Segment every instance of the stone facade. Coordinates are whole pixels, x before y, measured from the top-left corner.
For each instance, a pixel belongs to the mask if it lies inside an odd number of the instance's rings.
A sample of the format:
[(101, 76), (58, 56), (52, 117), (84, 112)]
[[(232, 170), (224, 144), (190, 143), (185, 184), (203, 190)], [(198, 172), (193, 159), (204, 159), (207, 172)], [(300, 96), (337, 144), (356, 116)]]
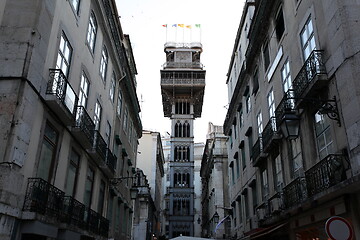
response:
[[(360, 118), (357, 75), (359, 70), (359, 27), (360, 5), (359, 1), (296, 0), (292, 1), (254, 1), (248, 0), (245, 5), (229, 68), (227, 81), (229, 96), (229, 108), (224, 124), (224, 132), (229, 138), (228, 144), (231, 205), (233, 209), (232, 224), (232, 236), (236, 239), (256, 238), (261, 239), (318, 239), (326, 238), (325, 223), (330, 217), (337, 215), (350, 221), (356, 238), (360, 236), (358, 209), (359, 201), (359, 143), (357, 122)], [(298, 134), (292, 134), (289, 130), (298, 130)]]
[(140, 109), (136, 95), (136, 67), (132, 52), (129, 36), (123, 34), (116, 9), (115, 1), (110, 0), (74, 1), (34, 1), (6, 0), (0, 3), (0, 145), (0, 220), (6, 224), (0, 230), (0, 239), (130, 239), (133, 207), (130, 197), (131, 181), (114, 181), (115, 178), (132, 176), (137, 153), (137, 139), (141, 137), (142, 127), (139, 115)]
[(210, 237), (216, 239), (227, 239), (231, 237), (230, 229), (231, 225), (231, 211), (229, 197), (228, 157), (227, 154), (227, 138), (223, 133), (223, 127), (214, 125), (210, 121), (208, 130), (207, 139), (202, 157), (201, 168), (202, 198), (201, 196), (202, 215), (201, 219), (202, 233), (202, 237)]

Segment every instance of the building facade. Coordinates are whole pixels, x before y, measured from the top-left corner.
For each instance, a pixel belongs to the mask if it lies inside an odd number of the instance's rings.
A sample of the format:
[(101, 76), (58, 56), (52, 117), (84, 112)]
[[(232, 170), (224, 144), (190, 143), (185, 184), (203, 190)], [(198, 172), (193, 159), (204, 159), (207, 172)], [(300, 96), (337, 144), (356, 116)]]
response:
[(201, 237), (210, 237), (216, 239), (229, 239), (231, 236), (231, 223), (232, 209), (230, 208), (229, 191), (228, 161), (227, 144), (227, 137), (223, 133), (223, 127), (214, 125), (210, 122), (209, 124), (207, 138), (202, 158), (200, 176), (201, 174), (202, 192), (201, 200), (202, 212), (201, 220), (202, 230)]
[(203, 99), (205, 84), (205, 71), (200, 61), (200, 56), (202, 51), (202, 47), (201, 43), (175, 43), (169, 42), (165, 44), (164, 49), (166, 56), (166, 61), (161, 72), (161, 86), (164, 116), (171, 119), (171, 143), (169, 171), (170, 171), (169, 202), (168, 210), (169, 234), (169, 238), (180, 236), (194, 236), (194, 152), (193, 129), (195, 117), (196, 118), (201, 116)]
[[(139, 140), (137, 163), (136, 167), (142, 170), (147, 179), (149, 190), (149, 196), (143, 199), (143, 200), (148, 207), (152, 207), (150, 203), (154, 204), (154, 209), (151, 214), (139, 214), (139, 218), (134, 220), (134, 230), (139, 232), (139, 236), (134, 239), (152, 239), (148, 237), (153, 235), (158, 238), (164, 234), (161, 231), (163, 223), (162, 222), (162, 216), (163, 190), (164, 164), (165, 164), (164, 154), (161, 137), (160, 133), (151, 131), (143, 130), (142, 136)], [(141, 225), (145, 225), (150, 229), (147, 231), (139, 230), (135, 224)], [(139, 210), (135, 207), (135, 216)], [(149, 218), (153, 218), (149, 224)], [(138, 209), (145, 209), (145, 207), (141, 207)], [(145, 238), (145, 233), (147, 234)]]
[(229, 138), (228, 144), (231, 206), (233, 210), (232, 223), (232, 238), (240, 239), (328, 239), (325, 226), (327, 220), (334, 216), (339, 216), (347, 220), (353, 229), (355, 238), (360, 238), (359, 209), (359, 139), (357, 135), (360, 116), (358, 92), (360, 88), (357, 78), (359, 66), (359, 37), (357, 20), (360, 14), (360, 1), (344, 1), (306, 0), (282, 1), (248, 0), (245, 5), (238, 31), (229, 68), (227, 81), (229, 96), (229, 108), (224, 124), (224, 132)]
[[(129, 36), (123, 34), (116, 9), (115, 1), (110, 0), (74, 1), (22, 1), (12, 0), (0, 2), (0, 30), (1, 34), (0, 47), (0, 90), (1, 94), (0, 107), (1, 138), (0, 143), (0, 220), (5, 223), (0, 229), (0, 239), (132, 239), (131, 231), (133, 204), (130, 194), (135, 166), (138, 139), (142, 133), (142, 127), (139, 115), (140, 109), (136, 94), (136, 67), (132, 52)], [(119, 177), (127, 177), (127, 181), (120, 181)]]

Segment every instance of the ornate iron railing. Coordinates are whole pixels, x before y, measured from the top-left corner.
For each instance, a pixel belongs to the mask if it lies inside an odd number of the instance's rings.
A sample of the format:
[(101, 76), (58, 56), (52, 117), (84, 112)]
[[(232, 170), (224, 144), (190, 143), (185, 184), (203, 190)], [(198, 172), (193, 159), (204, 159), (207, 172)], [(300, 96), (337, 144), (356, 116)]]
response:
[(295, 104), (296, 103), (294, 97), (294, 90), (290, 89), (289, 89), (285, 94), (284, 96), (275, 110), (276, 122), (277, 127), (279, 127), (281, 122), (281, 120), (285, 113), (291, 112), (295, 112), (296, 111)]
[(75, 110), (76, 105), (77, 107), (78, 99), (76, 93), (68, 82), (66, 77), (63, 73), (61, 69), (49, 69), (49, 80), (47, 86), (46, 94), (48, 94), (55, 95), (63, 104), (71, 114), (75, 116), (76, 111)]
[(283, 189), (284, 197), (284, 202), (286, 207), (289, 208), (298, 204), (307, 199), (307, 194), (306, 181), (304, 177), (299, 177), (295, 179), (290, 183)]
[(323, 58), (324, 51), (320, 50), (314, 50), (312, 52), (295, 78), (293, 82), (293, 85), (295, 93), (295, 97), (302, 97), (302, 95), (311, 83), (313, 81), (314, 77), (320, 74), (326, 74), (326, 70)]
[(346, 178), (346, 174), (345, 170), (344, 161), (346, 161), (345, 156), (343, 155), (330, 154), (322, 160), (305, 172), (305, 174), (307, 185), (307, 190), (310, 197), (325, 190), (345, 180)]
[(86, 110), (83, 106), (79, 106), (77, 107), (76, 116), (75, 127), (81, 129), (90, 141), (93, 142), (94, 140), (94, 136), (93, 132), (95, 128), (95, 125), (91, 118), (88, 114)]
[(90, 209), (85, 207), (86, 206), (70, 196), (64, 196), (65, 193), (41, 178), (29, 178), (24, 202), (23, 211), (27, 211), (39, 213), (39, 214), (54, 218), (60, 222), (63, 222), (78, 227), (82, 229), (86, 229), (96, 234), (106, 237), (108, 236), (109, 225), (109, 221), (98, 213)]
[(64, 193), (60, 190), (46, 181), (40, 178), (29, 178), (25, 198), (23, 209), (25, 211), (35, 212), (44, 215), (49, 216), (53, 216), (58, 217), (62, 208)]
[(105, 141), (98, 130), (94, 130), (94, 140), (93, 147), (103, 160), (104, 162), (106, 158), (107, 146), (107, 145)]
[(117, 160), (116, 156), (113, 154), (109, 148), (107, 148), (106, 151), (106, 164), (111, 170), (111, 171), (115, 172), (115, 171)]
[(259, 136), (257, 141), (255, 143), (252, 148), (252, 156), (254, 161), (256, 161), (260, 156), (260, 155), (263, 151), (263, 149), (262, 136)]
[(275, 134), (278, 132), (277, 124), (276, 123), (276, 119), (275, 117), (271, 117), (269, 120), (269, 121), (265, 127), (262, 133), (262, 137), (263, 143), (264, 148), (268, 147), (273, 139)]
[(203, 68), (203, 64), (199, 62), (167, 62), (162, 66), (165, 68)]
[(63, 206), (63, 210), (62, 208), (63, 216), (62, 221), (77, 226), (81, 228), (85, 228), (86, 224), (84, 221), (85, 207), (85, 205), (81, 203), (72, 197), (70, 196), (66, 196), (64, 197)]

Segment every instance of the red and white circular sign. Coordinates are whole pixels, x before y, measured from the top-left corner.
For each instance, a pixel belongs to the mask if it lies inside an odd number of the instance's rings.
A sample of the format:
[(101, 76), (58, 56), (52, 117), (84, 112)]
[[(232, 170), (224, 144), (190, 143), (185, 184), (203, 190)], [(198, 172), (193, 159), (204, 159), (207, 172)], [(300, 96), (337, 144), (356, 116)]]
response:
[(345, 219), (341, 217), (337, 216), (332, 216), (334, 217), (329, 218), (326, 223), (325, 225), (325, 229), (328, 236), (330, 238), (333, 240), (351, 240), (353, 237), (353, 230), (350, 223)]

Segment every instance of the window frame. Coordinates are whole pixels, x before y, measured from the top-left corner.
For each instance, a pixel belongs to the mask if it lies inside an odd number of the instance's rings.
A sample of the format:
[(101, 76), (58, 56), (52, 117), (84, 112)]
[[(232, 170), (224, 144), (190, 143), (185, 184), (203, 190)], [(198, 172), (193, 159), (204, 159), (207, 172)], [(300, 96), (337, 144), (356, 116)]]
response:
[(91, 11), (89, 19), (89, 21), (86, 38), (86, 42), (89, 49), (91, 53), (94, 53), (96, 41), (98, 26), (96, 18), (94, 11)]
[[(90, 82), (85, 72), (83, 70), (82, 72), (80, 81), (79, 94), (78, 106), (82, 106), (86, 109), (88, 101), (90, 85)], [(85, 104), (83, 104), (83, 99), (85, 99)]]
[(107, 69), (109, 60), (109, 57), (107, 49), (105, 45), (104, 45), (102, 50), (101, 53), (100, 65), (99, 72), (100, 75), (102, 80), (105, 82), (106, 82)]
[[(66, 77), (70, 76), (69, 75), (71, 64), (73, 49), (64, 31), (62, 31), (60, 38), (60, 40), (58, 50), (56, 64), (56, 68), (61, 70)], [(65, 66), (66, 68), (62, 67)]]

